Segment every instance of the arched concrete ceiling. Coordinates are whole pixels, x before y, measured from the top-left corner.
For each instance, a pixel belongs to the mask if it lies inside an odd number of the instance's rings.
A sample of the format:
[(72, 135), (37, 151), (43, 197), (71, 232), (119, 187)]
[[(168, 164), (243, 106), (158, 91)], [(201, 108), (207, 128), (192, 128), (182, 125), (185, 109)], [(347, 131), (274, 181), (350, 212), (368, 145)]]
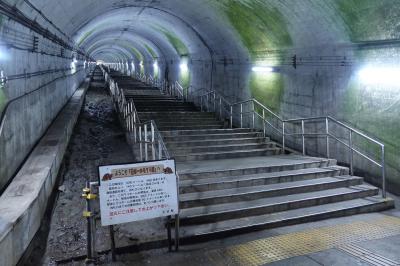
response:
[(90, 49), (98, 43), (103, 41), (107, 39), (112, 41), (113, 43), (129, 49), (139, 61), (142, 60), (143, 54), (144, 54), (143, 49), (158, 58), (171, 58), (179, 56), (174, 49), (172, 45), (161, 40), (155, 39), (152, 41), (146, 38), (146, 31), (142, 34), (135, 34), (131, 31), (120, 32), (115, 29), (110, 28), (104, 31), (98, 31), (81, 41), (81, 45), (90, 55)]
[(142, 61), (153, 61), (153, 56), (146, 48), (142, 43), (133, 42), (125, 43), (124, 41), (118, 40), (112, 37), (108, 36), (105, 38), (97, 41), (87, 48), (89, 49), (85, 50), (91, 55), (98, 50), (106, 47), (110, 48), (117, 47), (125, 51), (130, 56), (126, 59), (130, 61), (134, 59), (139, 62)]
[[(172, 55), (171, 46), (178, 55), (186, 48), (192, 58), (204, 58), (208, 59), (212, 56), (228, 58), (245, 58), (249, 55), (253, 57), (268, 50), (313, 46), (342, 42), (355, 42), (399, 38), (400, 5), (397, 0), (278, 0), (134, 0), (30, 0), (35, 6), (69, 36), (73, 36), (77, 43), (84, 41), (84, 47), (92, 45), (91, 40), (104, 38), (112, 32), (127, 32), (131, 35), (136, 35), (157, 47), (167, 57)], [(46, 24), (39, 14), (31, 9), (23, 0), (7, 0), (33, 19)], [(129, 35), (122, 34), (122, 39)]]
[[(129, 31), (157, 45), (161, 49), (165, 47), (173, 47), (176, 53), (182, 54), (185, 49), (192, 58), (209, 59), (211, 55), (219, 55), (237, 58), (237, 54), (245, 54), (240, 44), (235, 41), (233, 31), (226, 28), (224, 23), (220, 23), (220, 14), (214, 11), (206, 1), (180, 1), (176, 0), (168, 1), (151, 0), (135, 1), (124, 1), (88, 0), (84, 1), (72, 0), (67, 1), (59, 0), (46, 1), (42, 0), (29, 0), (44, 14), (69, 36), (74, 36), (74, 40), (78, 43), (94, 34), (99, 35), (99, 30), (106, 34), (111, 29), (117, 32)], [(28, 11), (30, 9), (21, 1), (14, 1), (19, 9)], [(34, 18), (40, 20), (40, 16), (30, 11)], [(166, 52), (171, 49), (164, 49), (165, 56), (172, 55)], [(91, 45), (87, 41), (86, 45)]]

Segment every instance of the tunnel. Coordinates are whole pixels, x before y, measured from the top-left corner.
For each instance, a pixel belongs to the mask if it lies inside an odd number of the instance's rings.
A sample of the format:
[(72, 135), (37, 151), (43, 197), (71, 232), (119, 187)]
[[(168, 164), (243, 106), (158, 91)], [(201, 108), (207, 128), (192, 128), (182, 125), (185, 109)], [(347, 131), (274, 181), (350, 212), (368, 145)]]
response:
[[(393, 223), (392, 235), (400, 226), (395, 215), (400, 187), (399, 145), (400, 129), (400, 62), (400, 4), (397, 0), (70, 0), (0, 0), (0, 265), (49, 265), (88, 261), (108, 264), (115, 259), (115, 253), (127, 264), (149, 260), (151, 265), (185, 265), (186, 255), (179, 254), (163, 258), (155, 249), (165, 250), (172, 241), (191, 256), (198, 265), (261, 265), (282, 260), (283, 265), (298, 265), (290, 258), (309, 254), (287, 246), (264, 258), (254, 250), (272, 241), (267, 230), (328, 219), (325, 227), (336, 223), (332, 219), (353, 219), (336, 221), (347, 231), (346, 222), (365, 223), (365, 228), (386, 218), (386, 228)], [(99, 170), (103, 166), (152, 162), (167, 159), (176, 163), (178, 215), (105, 227), (98, 200), (102, 182)], [(353, 265), (356, 252), (347, 246), (340, 251), (354, 256), (346, 263), (336, 254), (337, 265)], [(294, 234), (288, 229), (275, 229), (273, 235)], [(90, 211), (82, 198), (82, 189), (87, 200), (94, 202)], [(164, 228), (172, 228), (176, 235), (167, 238)], [(132, 255), (144, 250), (148, 251), (141, 260)], [(231, 239), (228, 247), (217, 239)], [(116, 252), (110, 240), (115, 235)], [(208, 242), (210, 250), (201, 255)], [(205, 246), (185, 249), (199, 243)], [(243, 250), (254, 255), (248, 259)], [(310, 248), (309, 253), (324, 251)], [(387, 256), (394, 262), (400, 258)], [(250, 248), (257, 241), (261, 246)]]

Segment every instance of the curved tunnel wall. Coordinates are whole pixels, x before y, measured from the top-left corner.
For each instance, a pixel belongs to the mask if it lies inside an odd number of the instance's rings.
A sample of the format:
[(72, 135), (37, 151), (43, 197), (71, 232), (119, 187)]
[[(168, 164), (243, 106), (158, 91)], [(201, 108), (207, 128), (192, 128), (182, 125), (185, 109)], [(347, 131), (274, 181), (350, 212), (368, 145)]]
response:
[[(393, 190), (400, 185), (398, 160), (399, 152), (398, 93), (399, 85), (375, 80), (363, 80), (359, 73), (365, 69), (388, 68), (397, 70), (399, 53), (398, 28), (400, 12), (396, 0), (325, 0), (317, 1), (229, 0), (209, 1), (187, 0), (153, 1), (147, 0), (133, 1), (79, 0), (61, 1), (29, 0), (51, 21), (68, 36), (89, 56), (102, 60), (134, 64), (136, 71), (140, 71), (140, 61), (144, 62), (146, 74), (152, 74), (154, 60), (158, 61), (160, 78), (167, 78), (172, 81), (181, 79), (180, 66), (182, 60), (187, 60), (190, 71), (189, 85), (195, 90), (217, 90), (232, 101), (254, 97), (285, 118), (307, 117), (321, 115), (331, 115), (383, 140), (387, 146), (387, 159), (389, 183)], [(32, 18), (56, 32), (58, 31), (23, 1), (7, 1)], [(42, 55), (37, 60), (39, 65), (53, 64), (59, 66), (70, 62)], [(5, 97), (12, 98), (18, 86), (9, 83), (0, 95), (0, 106)], [(356, 159), (357, 168), (378, 176), (377, 170), (364, 161)], [(325, 153), (322, 141), (312, 141), (310, 152), (320, 155)], [(252, 71), (252, 67), (257, 65), (275, 68), (273, 73), (257, 73)], [(344, 161), (348, 160), (346, 151), (334, 145), (332, 152), (342, 156)], [(369, 153), (378, 155), (379, 150), (367, 147), (361, 140), (360, 147), (369, 149)], [(8, 64), (8, 73), (18, 68)], [(9, 174), (1, 173), (1, 179), (7, 179)], [(35, 59), (29, 59), (29, 64), (36, 65)], [(3, 144), (0, 152), (5, 153)], [(296, 65), (292, 65), (294, 56)], [(12, 131), (19, 129), (8, 127)], [(20, 116), (21, 121), (27, 118)]]

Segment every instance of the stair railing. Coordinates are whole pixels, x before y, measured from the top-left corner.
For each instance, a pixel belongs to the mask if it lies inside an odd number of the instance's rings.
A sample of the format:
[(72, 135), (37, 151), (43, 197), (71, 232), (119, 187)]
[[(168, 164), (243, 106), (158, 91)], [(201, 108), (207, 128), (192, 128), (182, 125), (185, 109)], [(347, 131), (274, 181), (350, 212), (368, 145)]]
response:
[[(326, 158), (331, 158), (330, 145), (331, 141), (334, 141), (340, 145), (348, 149), (349, 165), (351, 175), (354, 175), (354, 154), (357, 154), (379, 168), (380, 168), (382, 187), (382, 196), (386, 199), (386, 177), (385, 154), (385, 145), (380, 141), (334, 118), (329, 116), (289, 119), (285, 120), (268, 108), (254, 98), (248, 100), (231, 103), (216, 91), (210, 91), (197, 97), (201, 111), (211, 111), (216, 113), (220, 119), (229, 119), (231, 129), (234, 124), (239, 124), (239, 128), (243, 128), (245, 124), (254, 129), (259, 129), (257, 121), (261, 120), (264, 136), (266, 137), (268, 128), (275, 132), (281, 140), (283, 150), (287, 150), (286, 143), (288, 137), (301, 138), (301, 144), (302, 154), (306, 157), (308, 148), (306, 142), (306, 138), (325, 138), (326, 146)], [(378, 159), (373, 158), (366, 152), (357, 147), (354, 142), (355, 136), (361, 139), (365, 142), (373, 145), (379, 149), (379, 154)], [(340, 129), (347, 134), (347, 140), (341, 136), (336, 135), (333, 128)], [(306, 125), (313, 124), (318, 131), (312, 132), (306, 132)], [(246, 121), (245, 117), (250, 117), (250, 122)], [(320, 126), (315, 126), (315, 124), (320, 124)]]
[(185, 91), (182, 85), (177, 81), (176, 81), (169, 86), (170, 87), (169, 91), (169, 95), (176, 97), (181, 100), (184, 101), (186, 101), (186, 96)]
[(123, 89), (119, 88), (118, 83), (101, 67), (105, 77), (107, 77), (110, 93), (112, 97), (115, 109), (117, 110), (121, 123), (124, 127), (127, 133), (127, 139), (131, 146), (134, 153), (140, 161), (158, 160), (165, 159), (170, 159), (169, 153), (161, 134), (153, 120), (142, 122), (140, 121), (138, 113), (133, 101), (127, 102), (124, 94)]

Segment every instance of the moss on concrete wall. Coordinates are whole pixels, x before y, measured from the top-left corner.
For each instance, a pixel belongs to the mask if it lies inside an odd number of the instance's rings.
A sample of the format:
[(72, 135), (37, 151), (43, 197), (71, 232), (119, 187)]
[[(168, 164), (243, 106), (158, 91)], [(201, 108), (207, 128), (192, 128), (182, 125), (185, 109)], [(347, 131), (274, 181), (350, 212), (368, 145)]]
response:
[[(386, 147), (386, 165), (389, 166), (388, 171), (388, 180), (400, 187), (400, 180), (398, 176), (400, 172), (398, 167), (400, 144), (400, 125), (399, 121), (400, 113), (400, 96), (398, 93), (400, 86), (396, 85), (390, 86), (378, 84), (365, 84), (355, 74), (348, 86), (345, 94), (341, 100), (341, 107), (339, 112), (341, 117), (354, 126), (371, 135), (376, 137), (384, 142)], [(380, 147), (360, 139), (357, 142), (357, 146), (369, 152), (369, 154), (378, 159), (380, 158)]]
[(153, 58), (154, 59), (156, 59), (158, 57), (154, 50), (149, 46), (146, 44), (144, 44), (144, 45), (146, 49), (151, 55)]
[(398, 38), (400, 37), (400, 6), (398, 0), (336, 0), (338, 6), (338, 10), (340, 14), (347, 26), (349, 35), (352, 41), (387, 39)]
[(96, 31), (96, 28), (93, 28), (93, 29), (87, 32), (79, 39), (77, 43), (78, 43), (78, 46), (82, 45), (84, 41), (88, 39), (93, 32)]
[(132, 53), (137, 59), (137, 60), (142, 61), (143, 61), (143, 56), (139, 50), (138, 50), (128, 42), (121, 42), (120, 45)]
[(174, 33), (168, 30), (161, 26), (153, 26), (154, 29), (158, 31), (162, 32), (167, 39), (169, 43), (173, 46), (177, 53), (182, 56), (187, 56), (189, 53), (189, 51), (187, 47), (183, 41)]
[[(273, 49), (283, 49), (292, 46), (292, 40), (287, 27), (287, 21), (279, 10), (264, 1), (255, 0), (251, 1), (245, 0), (221, 0), (214, 3), (219, 10), (226, 16), (230, 23), (236, 31), (242, 43), (248, 50), (254, 64), (259, 64), (259, 59), (265, 57), (265, 51)], [(276, 112), (279, 112), (281, 102), (284, 89), (283, 76), (278, 73), (252, 73), (249, 80), (249, 86), (252, 96)], [(278, 62), (267, 62), (266, 65), (273, 66)]]
[(268, 107), (274, 112), (279, 113), (280, 104), (282, 101), (284, 86), (283, 78), (281, 74), (277, 73), (255, 73), (255, 72), (251, 74), (250, 81), (250, 85), (252, 97), (253, 97)]
[(280, 11), (264, 1), (260, 1), (256, 0), (252, 1), (240, 0), (222, 0), (215, 3), (218, 7), (226, 16), (239, 35), (242, 42), (249, 51), (253, 58), (256, 58), (259, 52), (267, 49), (282, 48), (292, 45), (292, 40), (287, 28), (287, 23)]

